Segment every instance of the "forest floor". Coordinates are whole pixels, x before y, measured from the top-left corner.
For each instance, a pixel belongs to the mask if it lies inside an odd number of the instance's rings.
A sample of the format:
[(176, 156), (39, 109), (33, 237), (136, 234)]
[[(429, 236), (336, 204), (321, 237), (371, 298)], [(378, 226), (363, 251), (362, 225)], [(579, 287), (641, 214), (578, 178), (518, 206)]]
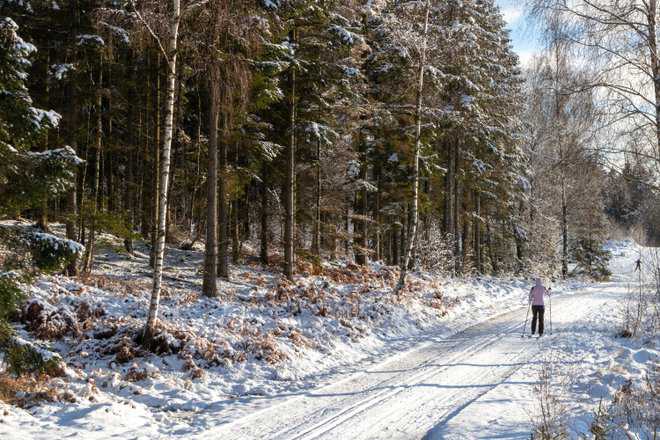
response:
[(48, 380), (49, 399), (38, 400), (28, 393), (16, 397), (14, 406), (0, 402), (0, 438), (209, 438), (460, 438), (528, 438), (537, 418), (537, 394), (543, 383), (542, 373), (551, 368), (557, 378), (571, 378), (554, 382), (566, 427), (574, 438), (590, 429), (597, 403), (614, 399), (630, 378), (637, 381), (658, 371), (659, 338), (619, 339), (621, 305), (628, 293), (633, 267), (639, 248), (631, 242), (614, 243), (613, 276), (611, 283), (567, 283), (554, 285), (553, 334), (541, 339), (521, 338), (529, 281), (482, 277), (458, 280), (421, 273), (412, 274), (409, 286), (399, 300), (390, 293), (397, 274), (393, 268), (373, 263), (367, 270), (344, 262), (303, 267), (293, 283), (284, 282), (275, 268), (263, 268), (257, 264), (232, 266), (231, 281), (220, 281), (218, 299), (200, 296), (202, 252), (168, 249), (161, 312), (164, 330), (159, 354), (145, 352), (132, 340), (145, 321), (151, 281), (146, 247), (139, 245), (133, 257), (121, 252), (118, 240), (105, 235), (91, 277), (42, 276), (25, 289), (29, 296), (24, 310), (32, 309), (16, 327), (19, 335), (59, 353), (67, 363), (65, 377)]

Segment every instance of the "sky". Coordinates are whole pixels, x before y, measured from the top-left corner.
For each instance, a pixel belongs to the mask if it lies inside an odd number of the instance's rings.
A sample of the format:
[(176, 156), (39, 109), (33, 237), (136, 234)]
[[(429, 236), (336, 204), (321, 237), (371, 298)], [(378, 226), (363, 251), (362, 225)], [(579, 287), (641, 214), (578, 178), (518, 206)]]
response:
[(511, 32), (511, 37), (514, 49), (519, 56), (522, 66), (526, 65), (531, 59), (535, 53), (539, 52), (540, 48), (540, 44), (536, 35), (529, 25), (525, 16), (524, 5), (524, 0), (495, 0), (500, 8)]

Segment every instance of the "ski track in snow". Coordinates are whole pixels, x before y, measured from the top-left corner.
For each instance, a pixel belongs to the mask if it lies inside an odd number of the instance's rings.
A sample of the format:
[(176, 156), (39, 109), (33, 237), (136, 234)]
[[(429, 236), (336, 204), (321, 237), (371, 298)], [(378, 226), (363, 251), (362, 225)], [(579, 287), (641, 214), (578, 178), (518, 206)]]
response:
[[(382, 362), (337, 383), (287, 398), (269, 406), (278, 396), (267, 397), (253, 408), (251, 414), (205, 432), (197, 438), (285, 439), (404, 439), (529, 438), (531, 423), (527, 413), (537, 375), (525, 370), (537, 362), (544, 346), (552, 343), (552, 336), (541, 338), (520, 338), (526, 310), (522, 309), (499, 316), (445, 339), (429, 336), (429, 340), (405, 354)], [(585, 289), (578, 294), (556, 297), (552, 305), (556, 331), (597, 311), (602, 304), (619, 297), (624, 291), (621, 284), (611, 283)], [(466, 428), (485, 423), (486, 427), (466, 436)]]

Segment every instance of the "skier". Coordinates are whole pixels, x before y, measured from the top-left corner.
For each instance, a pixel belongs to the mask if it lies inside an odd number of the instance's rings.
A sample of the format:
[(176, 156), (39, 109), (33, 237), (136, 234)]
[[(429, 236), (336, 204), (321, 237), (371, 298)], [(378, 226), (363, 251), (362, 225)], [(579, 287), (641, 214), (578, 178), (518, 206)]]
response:
[(550, 295), (550, 291), (544, 287), (540, 278), (536, 278), (534, 287), (530, 290), (529, 299), (532, 305), (533, 318), (531, 324), (531, 334), (535, 334), (537, 321), (538, 319), (538, 332), (539, 336), (542, 336), (544, 331), (544, 295)]

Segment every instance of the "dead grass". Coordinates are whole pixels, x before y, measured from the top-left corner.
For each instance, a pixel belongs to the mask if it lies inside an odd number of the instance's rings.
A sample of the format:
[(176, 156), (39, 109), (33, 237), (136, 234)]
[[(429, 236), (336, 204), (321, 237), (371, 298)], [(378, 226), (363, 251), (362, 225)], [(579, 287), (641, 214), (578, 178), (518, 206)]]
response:
[(145, 368), (140, 367), (134, 363), (128, 370), (124, 376), (124, 380), (131, 382), (138, 382), (144, 380), (148, 378), (154, 378), (159, 375), (154, 371), (149, 371)]
[[(118, 295), (129, 295), (139, 297), (144, 296), (145, 292), (150, 292), (151, 288), (151, 281), (147, 279), (128, 279), (105, 274), (91, 273), (82, 274), (77, 277), (77, 281), (84, 285), (113, 292)], [(169, 292), (163, 286), (163, 297), (169, 297)], [(80, 293), (84, 292), (83, 288)]]
[(39, 402), (44, 401), (54, 402), (60, 400), (57, 390), (48, 386), (49, 376), (45, 375), (34, 376), (30, 375), (15, 377), (7, 373), (0, 373), (0, 400), (6, 403), (22, 407), (31, 406)]
[[(289, 358), (280, 348), (272, 334), (265, 334), (251, 339), (249, 346), (256, 359), (260, 360), (262, 359), (272, 365), (277, 364)], [(303, 343), (301, 339), (298, 343)]]
[(562, 403), (561, 395), (567, 385), (563, 382), (568, 379), (562, 372), (559, 365), (553, 357), (552, 353), (545, 356), (541, 363), (539, 370), (538, 382), (534, 387), (535, 412), (532, 416), (532, 421), (534, 428), (531, 436), (532, 440), (563, 440), (568, 439), (565, 419), (566, 409)]
[(640, 383), (634, 383), (631, 379), (624, 383), (614, 396), (611, 403), (607, 404), (601, 401), (594, 413), (594, 418), (590, 428), (595, 440), (605, 440), (611, 438), (646, 439), (656, 439), (660, 430), (660, 378), (656, 375), (652, 377), (648, 376)]
[(460, 303), (460, 299), (447, 297), (440, 291), (436, 290), (433, 294), (432, 298), (428, 300), (427, 305), (432, 308), (437, 309), (441, 317), (443, 317), (447, 315), (450, 309), (454, 307)]

